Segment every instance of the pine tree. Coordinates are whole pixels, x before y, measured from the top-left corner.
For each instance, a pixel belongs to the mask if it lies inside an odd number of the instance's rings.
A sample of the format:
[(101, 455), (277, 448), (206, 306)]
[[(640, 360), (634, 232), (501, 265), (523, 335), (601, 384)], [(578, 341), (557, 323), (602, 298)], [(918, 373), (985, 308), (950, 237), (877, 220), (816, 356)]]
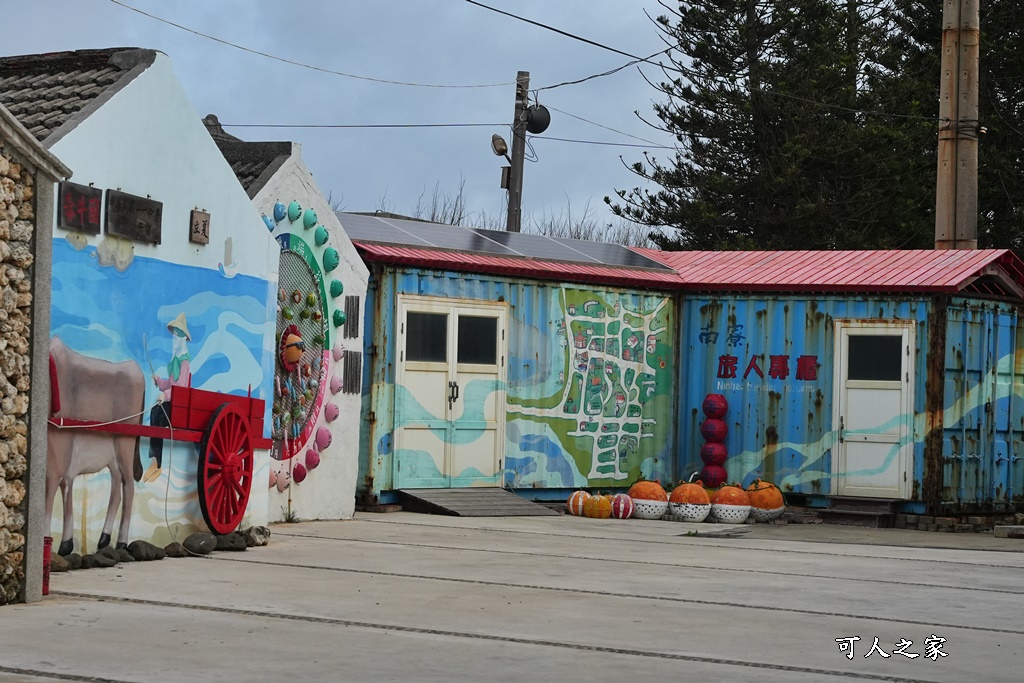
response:
[[(631, 168), (660, 189), (619, 191), (613, 212), (644, 225), (674, 229), (657, 240), (663, 248), (688, 249), (927, 248), (933, 243), (940, 7), (909, 0), (796, 0), (792, 2), (741, 0), (705, 0), (680, 4), (679, 13), (658, 20), (667, 42), (677, 48), (672, 54), (679, 76), (658, 86), (667, 101), (654, 107), (663, 128), (677, 136), (677, 154), (669, 161), (649, 157)], [(1011, 173), (1003, 159), (1002, 173)]]

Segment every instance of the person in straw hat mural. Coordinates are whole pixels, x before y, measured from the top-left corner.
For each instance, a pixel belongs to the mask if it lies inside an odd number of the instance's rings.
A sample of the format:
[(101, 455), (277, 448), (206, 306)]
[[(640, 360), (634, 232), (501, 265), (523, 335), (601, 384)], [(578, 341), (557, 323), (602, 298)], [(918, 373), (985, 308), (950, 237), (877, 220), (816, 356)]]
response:
[[(161, 378), (154, 372), (152, 376), (153, 381), (161, 393), (158, 403), (152, 408), (150, 415), (150, 425), (158, 427), (170, 427), (170, 408), (171, 386), (188, 386), (191, 378), (190, 365), (190, 356), (187, 345), (191, 339), (187, 326), (186, 315), (182, 312), (168, 324), (167, 328), (172, 335), (172, 354), (167, 366), (168, 378)], [(142, 477), (144, 484), (158, 479), (162, 471), (163, 438), (150, 438), (150, 457), (153, 461)]]

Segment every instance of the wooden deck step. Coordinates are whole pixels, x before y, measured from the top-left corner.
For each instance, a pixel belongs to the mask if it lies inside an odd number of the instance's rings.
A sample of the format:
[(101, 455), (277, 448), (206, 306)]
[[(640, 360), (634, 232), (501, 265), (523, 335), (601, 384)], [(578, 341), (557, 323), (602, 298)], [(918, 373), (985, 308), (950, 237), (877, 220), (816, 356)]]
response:
[(542, 505), (529, 501), (509, 491), (499, 488), (466, 488), (464, 489), (404, 489), (398, 491), (403, 510), (414, 512), (469, 517), (523, 516), (558, 515), (558, 512)]

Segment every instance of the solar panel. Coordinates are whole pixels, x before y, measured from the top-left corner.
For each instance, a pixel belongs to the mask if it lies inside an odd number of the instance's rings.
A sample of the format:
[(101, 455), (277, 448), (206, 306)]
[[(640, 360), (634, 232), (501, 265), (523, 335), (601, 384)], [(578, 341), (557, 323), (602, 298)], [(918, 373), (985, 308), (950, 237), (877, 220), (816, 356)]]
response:
[(355, 241), (375, 242), (412, 247), (445, 249), (502, 256), (515, 256), (585, 264), (670, 270), (668, 267), (619, 245), (615, 244), (475, 228), (380, 216), (372, 216), (338, 212), (338, 217), (350, 238)]

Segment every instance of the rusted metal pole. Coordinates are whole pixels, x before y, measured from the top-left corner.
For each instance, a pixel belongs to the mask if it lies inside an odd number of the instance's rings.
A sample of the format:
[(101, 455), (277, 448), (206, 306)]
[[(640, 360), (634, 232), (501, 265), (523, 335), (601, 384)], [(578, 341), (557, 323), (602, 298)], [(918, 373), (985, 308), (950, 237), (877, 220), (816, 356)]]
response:
[(519, 70), (517, 77), (515, 108), (512, 137), (511, 166), (508, 189), (507, 232), (520, 232), (521, 226), (522, 193), (526, 140), (526, 113), (528, 101), (529, 77), (529, 72)]
[(942, 41), (937, 175), (936, 190), (935, 249), (977, 248), (978, 85), (980, 23), (979, 0), (944, 0)]

